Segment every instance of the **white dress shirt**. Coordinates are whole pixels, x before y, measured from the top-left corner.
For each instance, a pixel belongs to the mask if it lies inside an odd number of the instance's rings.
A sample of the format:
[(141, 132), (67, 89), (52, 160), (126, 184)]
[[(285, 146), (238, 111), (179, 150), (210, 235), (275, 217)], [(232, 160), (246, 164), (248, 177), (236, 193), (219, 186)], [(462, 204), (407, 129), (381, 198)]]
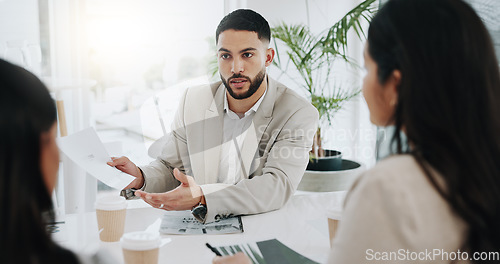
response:
[(257, 111), (267, 91), (267, 88), (264, 93), (254, 105), (240, 118), (236, 113), (229, 109), (227, 97), (227, 93), (224, 94), (224, 113), (223, 136), (223, 143), (221, 151), (219, 172), (218, 179), (218, 183), (235, 184), (244, 178), (241, 169), (241, 153), (240, 153), (245, 136), (251, 124), (256, 111)]

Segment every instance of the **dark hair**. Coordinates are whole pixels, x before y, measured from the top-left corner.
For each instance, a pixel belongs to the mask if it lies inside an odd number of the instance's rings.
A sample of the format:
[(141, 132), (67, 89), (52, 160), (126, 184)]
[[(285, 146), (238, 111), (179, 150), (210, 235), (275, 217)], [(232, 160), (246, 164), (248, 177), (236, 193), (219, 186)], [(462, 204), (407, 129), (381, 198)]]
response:
[(0, 255), (3, 263), (77, 263), (76, 256), (55, 244), (47, 232), (47, 221), (53, 220), (52, 205), (52, 200), (43, 178), (40, 166), (41, 138), (42, 133), (50, 130), (56, 120), (56, 110), (54, 102), (47, 89), (37, 77), (22, 68), (1, 60), (0, 61), (0, 184), (2, 188), (0, 202), (2, 215), (0, 219)]
[(271, 35), (270, 27), (266, 19), (256, 12), (252, 10), (248, 9), (239, 9), (230, 13), (223, 18), (219, 24), (216, 30), (216, 43), (218, 43), (219, 34), (228, 29), (238, 30), (242, 30), (255, 32), (258, 34), (258, 38), (262, 40), (270, 41)]
[[(463, 248), (471, 252), (496, 252), (500, 245), (500, 77), (498, 65), (490, 36), (482, 21), (469, 5), (460, 0), (390, 0), (372, 20), (368, 33), (368, 51), (378, 66), (378, 76), (380, 83), (385, 83), (392, 72), (397, 69), (402, 76), (398, 91), (398, 100), (394, 116), (396, 129), (393, 139), (398, 145), (399, 153), (402, 145), (399, 135), (403, 126), (409, 142), (414, 146), (410, 151), (422, 168), (432, 184), (450, 205), (454, 212), (467, 223), (468, 229)], [(430, 167), (435, 168), (441, 175), (446, 186), (439, 185), (437, 178), (430, 173)]]

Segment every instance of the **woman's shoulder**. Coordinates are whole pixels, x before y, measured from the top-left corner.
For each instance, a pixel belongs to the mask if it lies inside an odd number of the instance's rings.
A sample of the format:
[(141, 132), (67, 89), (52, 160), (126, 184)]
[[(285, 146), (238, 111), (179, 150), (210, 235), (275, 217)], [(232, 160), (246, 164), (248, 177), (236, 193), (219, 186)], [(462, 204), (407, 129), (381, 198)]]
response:
[(401, 154), (399, 155), (393, 155), (381, 160), (371, 169), (367, 172), (383, 176), (381, 175), (386, 175), (386, 177), (390, 177), (396, 174), (400, 177), (401, 175), (405, 175), (417, 172), (418, 173), (423, 173), (419, 165), (413, 156), (409, 154)]
[[(350, 200), (359, 201), (368, 199), (374, 201), (378, 200), (381, 204), (377, 206), (389, 206), (395, 208), (399, 211), (414, 212), (420, 212), (421, 210), (438, 211), (449, 211), (449, 205), (439, 193), (426, 174), (423, 169), (412, 155), (395, 155), (387, 158), (379, 162), (372, 168), (362, 173), (353, 185), (347, 197)], [(428, 167), (429, 172), (439, 185), (443, 184), (441, 176), (432, 167)]]
[[(381, 228), (385, 222), (386, 228), (383, 232), (389, 247), (396, 247), (402, 244), (406, 244), (408, 248), (419, 249), (431, 248), (439, 246), (447, 250), (451, 251), (459, 247), (464, 235), (465, 226), (462, 220), (456, 216), (446, 200), (442, 197), (425, 174), (417, 161), (410, 155), (395, 155), (381, 161), (371, 169), (366, 171), (359, 177), (346, 198), (345, 205), (346, 218), (362, 218), (369, 219)], [(441, 177), (432, 167), (428, 168), (437, 181), (441, 183)], [(392, 236), (392, 240), (388, 238)]]
[(426, 179), (424, 172), (413, 156), (406, 154), (394, 155), (386, 158), (378, 162), (375, 166), (361, 174), (355, 185), (365, 184), (369, 184), (371, 185), (379, 183), (384, 183), (383, 186), (388, 187), (392, 187), (398, 189), (404, 188), (404, 186), (411, 186), (417, 182), (425, 183)]
[[(411, 155), (398, 155), (381, 160), (377, 165), (363, 173), (357, 180), (346, 197), (340, 227), (335, 240), (335, 244), (331, 256), (334, 263), (346, 263), (353, 258), (358, 258), (357, 264), (366, 261), (368, 249), (378, 252), (399, 252), (400, 248), (415, 252), (423, 252), (434, 249), (441, 249), (445, 252), (455, 252), (462, 244), (465, 236), (466, 226), (430, 182), (418, 163)], [(431, 174), (436, 172), (430, 167)]]

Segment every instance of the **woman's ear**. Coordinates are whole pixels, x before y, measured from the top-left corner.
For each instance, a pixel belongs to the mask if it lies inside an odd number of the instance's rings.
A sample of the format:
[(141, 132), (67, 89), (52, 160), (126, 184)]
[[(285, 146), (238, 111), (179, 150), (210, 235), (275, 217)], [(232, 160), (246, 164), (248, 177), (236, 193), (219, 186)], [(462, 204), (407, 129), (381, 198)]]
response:
[(401, 78), (402, 78), (400, 70), (395, 69), (391, 74), (385, 84), (385, 88), (384, 90), (386, 94), (386, 97), (387, 101), (391, 107), (394, 107), (397, 103), (398, 98), (399, 86), (401, 82)]

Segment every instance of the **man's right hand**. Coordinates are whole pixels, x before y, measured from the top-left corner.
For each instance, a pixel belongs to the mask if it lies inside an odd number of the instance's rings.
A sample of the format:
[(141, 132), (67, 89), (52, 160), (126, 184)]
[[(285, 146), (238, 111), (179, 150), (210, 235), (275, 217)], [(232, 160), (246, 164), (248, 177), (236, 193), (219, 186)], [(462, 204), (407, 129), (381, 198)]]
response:
[(144, 178), (139, 168), (125, 156), (123, 156), (118, 158), (116, 157), (111, 157), (112, 161), (106, 163), (110, 166), (115, 167), (121, 171), (136, 177), (137, 178), (133, 181), (127, 186), (123, 189), (128, 189), (133, 188), (140, 189), (144, 184)]

